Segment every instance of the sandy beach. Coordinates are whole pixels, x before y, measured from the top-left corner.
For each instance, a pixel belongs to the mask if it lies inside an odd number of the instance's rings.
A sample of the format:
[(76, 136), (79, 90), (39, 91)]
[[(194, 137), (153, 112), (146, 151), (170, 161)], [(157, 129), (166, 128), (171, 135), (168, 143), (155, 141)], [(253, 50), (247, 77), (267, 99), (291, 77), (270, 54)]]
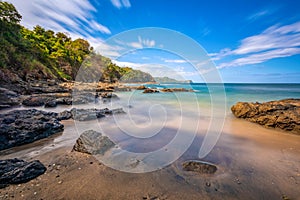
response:
[[(30, 156), (25, 159), (30, 160), (39, 159), (47, 168), (46, 173), (27, 183), (18, 185), (12, 185), (0, 190), (0, 199), (295, 199), (299, 198), (300, 170), (300, 140), (299, 136), (272, 129), (267, 129), (255, 124), (235, 118), (228, 114), (222, 134), (216, 146), (204, 160), (216, 164), (219, 170), (213, 175), (203, 175), (192, 172), (186, 172), (181, 169), (181, 163), (186, 160), (197, 159), (197, 154), (203, 135), (199, 134), (187, 152), (173, 164), (163, 169), (148, 173), (135, 174), (122, 172), (107, 167), (90, 155), (72, 151), (72, 143), (63, 143), (61, 147), (59, 141), (53, 146), (53, 140), (63, 136), (55, 136), (24, 146), (11, 149), (9, 154), (0, 156), (4, 159), (24, 155)], [(65, 121), (66, 131), (72, 132), (72, 121)], [(35, 148), (41, 144), (49, 148)], [(29, 147), (33, 147), (34, 151)]]

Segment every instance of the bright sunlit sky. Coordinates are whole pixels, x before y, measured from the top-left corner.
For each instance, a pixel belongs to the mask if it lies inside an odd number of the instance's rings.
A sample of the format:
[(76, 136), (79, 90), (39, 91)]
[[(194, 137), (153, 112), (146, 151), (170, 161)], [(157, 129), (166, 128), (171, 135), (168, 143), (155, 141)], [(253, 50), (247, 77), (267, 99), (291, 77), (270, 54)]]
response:
[[(300, 82), (300, 0), (270, 0), (266, 1), (260, 0), (171, 0), (68, 0), (33, 0), (29, 1), (19, 0), (9, 0), (23, 16), (22, 25), (31, 29), (37, 24), (54, 31), (67, 32), (74, 39), (79, 37), (86, 39), (95, 47), (117, 34), (131, 29), (147, 27), (157, 27), (169, 29), (179, 32), (194, 40), (202, 46), (214, 62), (219, 71), (224, 82), (252, 82), (259, 83), (268, 82), (272, 83), (277, 82)], [(165, 69), (169, 68), (189, 79), (196, 81), (202, 81), (198, 74), (194, 73), (190, 65), (183, 59), (168, 53), (157, 50), (151, 51), (151, 48), (160, 48), (164, 47), (151, 37), (145, 38), (136, 36), (136, 41), (127, 41), (126, 45), (139, 49), (134, 53), (117, 58), (111, 57), (118, 65), (124, 65), (150, 72), (155, 76), (167, 75), (176, 78), (175, 76), (169, 75)], [(166, 68), (146, 69), (146, 62), (168, 67)], [(119, 47), (106, 45), (104, 50), (115, 51)], [(146, 46), (146, 50), (140, 51)]]

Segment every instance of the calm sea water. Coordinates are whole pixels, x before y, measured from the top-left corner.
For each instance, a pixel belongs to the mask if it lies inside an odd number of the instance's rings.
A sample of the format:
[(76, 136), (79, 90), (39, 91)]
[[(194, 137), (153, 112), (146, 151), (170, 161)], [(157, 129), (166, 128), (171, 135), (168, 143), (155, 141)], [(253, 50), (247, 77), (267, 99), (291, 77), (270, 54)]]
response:
[[(215, 84), (193, 83), (191, 84), (160, 84), (158, 85), (150, 84), (146, 86), (160, 89), (158, 88), (180, 88), (193, 89), (197, 96), (199, 102), (206, 103), (210, 102), (214, 95), (221, 98), (224, 95), (226, 95), (227, 108), (239, 101), (261, 102), (284, 99), (289, 98), (300, 98), (300, 84), (247, 84), (235, 83)], [(172, 94), (167, 97), (172, 98)]]

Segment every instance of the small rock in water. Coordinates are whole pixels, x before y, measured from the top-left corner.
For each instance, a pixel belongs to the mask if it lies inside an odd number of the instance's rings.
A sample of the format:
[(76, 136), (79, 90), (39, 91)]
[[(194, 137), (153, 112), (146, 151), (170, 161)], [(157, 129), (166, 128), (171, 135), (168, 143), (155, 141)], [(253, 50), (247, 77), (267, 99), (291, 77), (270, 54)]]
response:
[(148, 88), (144, 90), (143, 93), (159, 93), (159, 91), (155, 89), (152, 89)]
[(212, 174), (216, 172), (217, 171), (217, 167), (214, 165), (206, 162), (198, 161), (187, 161), (182, 164), (182, 166), (184, 171), (191, 171), (203, 174)]

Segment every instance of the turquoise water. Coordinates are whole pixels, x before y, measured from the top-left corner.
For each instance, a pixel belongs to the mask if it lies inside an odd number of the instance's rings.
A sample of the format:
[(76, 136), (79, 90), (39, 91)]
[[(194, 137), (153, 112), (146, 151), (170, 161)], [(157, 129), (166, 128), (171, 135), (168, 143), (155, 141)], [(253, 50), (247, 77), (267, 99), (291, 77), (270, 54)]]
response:
[[(192, 84), (158, 84), (160, 85), (152, 84), (148, 84), (147, 86), (159, 89), (162, 88), (180, 88), (193, 89), (195, 92), (200, 103), (209, 103), (211, 100), (211, 95), (215, 95), (221, 98), (222, 94), (226, 95), (227, 108), (231, 106), (238, 101), (263, 102), (267, 101), (284, 99), (289, 98), (300, 98), (300, 84), (246, 84), (234, 83), (216, 84), (194, 83)], [(170, 99), (173, 95), (169, 95)]]

